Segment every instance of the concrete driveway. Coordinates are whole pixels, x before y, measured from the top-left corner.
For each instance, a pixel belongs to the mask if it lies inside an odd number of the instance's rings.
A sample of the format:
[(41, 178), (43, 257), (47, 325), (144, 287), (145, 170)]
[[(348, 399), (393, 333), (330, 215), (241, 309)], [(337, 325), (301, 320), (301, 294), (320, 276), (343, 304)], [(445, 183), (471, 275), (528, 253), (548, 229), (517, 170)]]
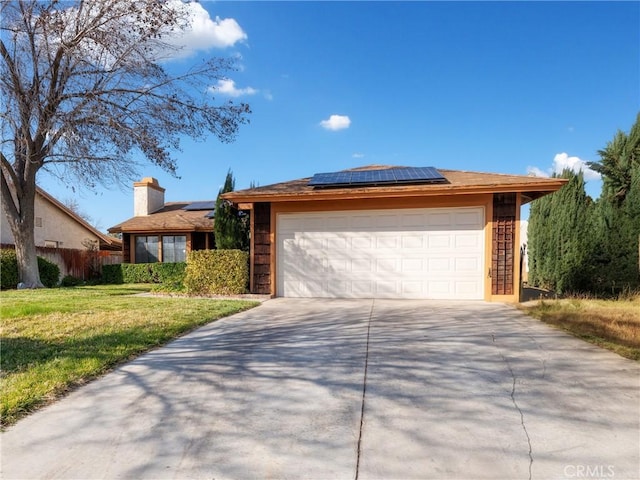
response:
[(257, 308), (211, 324), (123, 366), (21, 422), (2, 434), (2, 478), (61, 478), (346, 479), (445, 479), (504, 478), (563, 479), (600, 478), (623, 479), (640, 478), (640, 365), (580, 341), (526, 317), (512, 307), (496, 304), (423, 301), (274, 299)]

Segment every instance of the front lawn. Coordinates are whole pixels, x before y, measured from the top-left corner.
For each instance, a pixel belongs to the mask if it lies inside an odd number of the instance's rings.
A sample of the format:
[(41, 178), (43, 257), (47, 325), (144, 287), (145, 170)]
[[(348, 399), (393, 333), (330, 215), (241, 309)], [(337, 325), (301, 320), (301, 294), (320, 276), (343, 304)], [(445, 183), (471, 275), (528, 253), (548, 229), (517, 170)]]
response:
[(628, 298), (616, 300), (582, 299), (543, 300), (521, 305), (521, 309), (544, 322), (558, 327), (582, 339), (613, 351), (620, 355), (637, 361), (640, 360), (640, 294)]
[(206, 323), (258, 305), (250, 301), (163, 297), (138, 297), (131, 294), (149, 291), (149, 285), (112, 285), (84, 287), (10, 291), (0, 291), (0, 413), (2, 426), (10, 425), (26, 414), (121, 363)]

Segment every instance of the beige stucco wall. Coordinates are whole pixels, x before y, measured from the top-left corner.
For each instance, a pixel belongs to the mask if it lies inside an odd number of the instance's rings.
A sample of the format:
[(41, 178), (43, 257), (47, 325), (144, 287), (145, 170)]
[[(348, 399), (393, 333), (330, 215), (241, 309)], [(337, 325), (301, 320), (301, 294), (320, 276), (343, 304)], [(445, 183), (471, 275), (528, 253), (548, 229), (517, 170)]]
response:
[[(57, 247), (61, 248), (82, 249), (87, 249), (82, 243), (86, 238), (97, 242), (99, 239), (96, 235), (56, 206), (41, 196), (36, 194), (35, 209), (36, 225), (34, 229), (36, 247), (37, 246), (45, 247), (45, 242), (57, 242)], [(1, 243), (6, 244), (13, 244), (14, 240), (4, 210), (1, 216), (1, 232), (0, 230)], [(41, 227), (37, 226), (39, 217), (41, 220)]]

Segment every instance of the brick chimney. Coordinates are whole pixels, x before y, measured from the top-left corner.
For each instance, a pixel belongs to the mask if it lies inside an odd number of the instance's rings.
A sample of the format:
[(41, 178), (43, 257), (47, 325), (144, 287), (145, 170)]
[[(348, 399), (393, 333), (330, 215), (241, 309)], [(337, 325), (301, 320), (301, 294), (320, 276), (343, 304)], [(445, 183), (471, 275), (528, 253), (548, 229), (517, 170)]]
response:
[(165, 189), (159, 186), (157, 179), (150, 177), (145, 177), (139, 182), (134, 182), (134, 216), (145, 216), (159, 210), (164, 207), (164, 197)]

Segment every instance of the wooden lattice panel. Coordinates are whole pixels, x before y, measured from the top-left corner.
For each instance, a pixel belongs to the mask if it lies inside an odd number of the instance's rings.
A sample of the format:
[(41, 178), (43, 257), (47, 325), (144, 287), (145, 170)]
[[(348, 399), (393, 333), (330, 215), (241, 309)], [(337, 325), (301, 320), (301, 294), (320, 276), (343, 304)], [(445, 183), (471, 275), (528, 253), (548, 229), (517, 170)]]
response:
[(254, 240), (253, 244), (254, 250), (253, 293), (262, 294), (270, 294), (270, 281), (271, 277), (270, 272), (271, 249), (270, 240), (270, 203), (256, 203), (252, 214), (255, 215), (254, 226)]
[(516, 198), (515, 194), (494, 194), (493, 209), (492, 252), (491, 272), (492, 292), (493, 295), (512, 295), (514, 292), (514, 277), (515, 267), (514, 262), (516, 218)]

